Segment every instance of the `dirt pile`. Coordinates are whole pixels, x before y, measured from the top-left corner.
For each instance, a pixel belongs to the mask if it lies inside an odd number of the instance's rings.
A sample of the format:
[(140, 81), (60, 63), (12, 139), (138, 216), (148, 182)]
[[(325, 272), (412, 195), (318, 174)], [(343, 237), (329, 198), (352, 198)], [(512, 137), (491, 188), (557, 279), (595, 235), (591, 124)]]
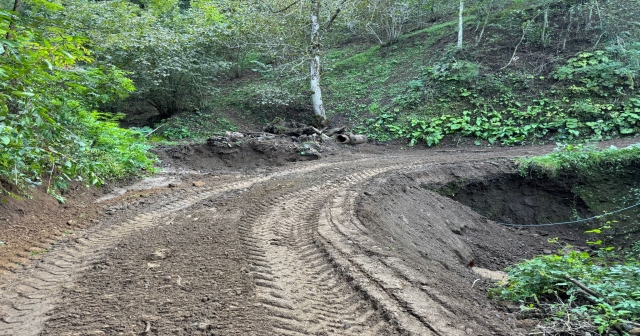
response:
[(208, 139), (205, 144), (191, 144), (156, 148), (155, 152), (160, 158), (164, 167), (178, 167), (198, 170), (202, 172), (210, 172), (236, 170), (253, 170), (260, 167), (268, 167), (281, 166), (291, 162), (317, 160), (325, 155), (333, 155), (337, 148), (336, 144), (330, 138), (313, 135), (302, 134), (298, 136), (292, 135), (281, 135), (262, 132), (249, 133), (229, 132), (223, 136), (215, 136)]

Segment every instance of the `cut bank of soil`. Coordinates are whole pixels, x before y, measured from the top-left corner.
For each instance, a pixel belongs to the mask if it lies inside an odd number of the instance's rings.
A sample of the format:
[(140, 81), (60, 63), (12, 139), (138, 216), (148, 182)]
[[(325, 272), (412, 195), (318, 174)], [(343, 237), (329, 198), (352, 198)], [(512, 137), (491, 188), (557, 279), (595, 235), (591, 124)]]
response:
[(468, 266), (472, 260), (476, 266), (494, 270), (550, 247), (538, 233), (504, 228), (456, 202), (421, 187), (447, 184), (459, 177), (470, 178), (513, 172), (509, 157), (545, 152), (551, 149), (538, 147), (466, 152), (411, 151), (400, 153), (372, 154), (344, 153), (340, 156), (229, 176), (188, 176), (204, 182), (159, 189), (143, 198), (126, 194), (108, 200), (107, 215), (100, 218), (99, 223), (52, 247), (38, 262), (31, 262), (0, 279), (0, 335), (207, 334), (223, 335), (238, 334), (336, 334), (383, 335), (392, 334), (439, 335), (517, 335), (525, 332), (515, 327), (513, 317), (487, 299), (486, 288), (494, 281), (482, 278)]

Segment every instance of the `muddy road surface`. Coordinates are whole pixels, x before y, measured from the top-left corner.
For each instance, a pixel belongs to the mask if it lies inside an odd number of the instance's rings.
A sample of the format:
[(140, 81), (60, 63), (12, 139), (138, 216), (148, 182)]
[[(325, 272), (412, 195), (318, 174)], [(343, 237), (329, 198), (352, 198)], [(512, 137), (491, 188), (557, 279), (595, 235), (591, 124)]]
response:
[(458, 203), (428, 190), (456, 179), (481, 178), (485, 175), (513, 171), (512, 158), (551, 151), (545, 147), (486, 150), (416, 151), (380, 154), (352, 154), (232, 175), (191, 175), (143, 197), (122, 197), (122, 193), (103, 200), (105, 214), (99, 223), (52, 246), (49, 251), (0, 279), (0, 335), (440, 335), (524, 335), (517, 321), (487, 298), (487, 290), (497, 279), (493, 272), (521, 258), (541, 253), (547, 239), (500, 226)]

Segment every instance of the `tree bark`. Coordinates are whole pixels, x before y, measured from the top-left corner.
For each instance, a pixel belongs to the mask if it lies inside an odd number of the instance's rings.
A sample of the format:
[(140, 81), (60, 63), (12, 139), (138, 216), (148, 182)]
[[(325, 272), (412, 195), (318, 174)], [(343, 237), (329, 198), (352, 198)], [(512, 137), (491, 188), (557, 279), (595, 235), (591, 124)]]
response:
[(320, 84), (320, 26), (319, 22), (320, 6), (320, 0), (311, 0), (311, 53), (310, 76), (310, 83), (312, 94), (312, 98), (314, 113), (316, 116), (321, 117), (323, 121), (327, 118), (322, 100), (322, 96)]
[(460, 2), (459, 14), (458, 37), (457, 48), (460, 49), (462, 48), (463, 36), (463, 19), (464, 1), (462, 0)]

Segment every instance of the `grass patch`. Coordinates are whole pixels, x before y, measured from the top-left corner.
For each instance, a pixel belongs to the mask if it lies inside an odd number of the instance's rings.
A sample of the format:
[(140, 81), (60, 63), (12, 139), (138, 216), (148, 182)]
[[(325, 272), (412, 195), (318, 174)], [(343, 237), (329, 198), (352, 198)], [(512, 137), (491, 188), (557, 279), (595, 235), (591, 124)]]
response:
[[(456, 27), (459, 21), (455, 20), (453, 21), (449, 21), (444, 23), (438, 24), (409, 33), (401, 35), (398, 40), (403, 41), (419, 35), (425, 34), (429, 34), (429, 36), (425, 43), (425, 44), (430, 45), (434, 44), (441, 38), (445, 35), (451, 31), (444, 29), (447, 28)], [(473, 23), (477, 16), (468, 16), (463, 18), (463, 23), (466, 25)]]
[(554, 152), (546, 155), (520, 159), (517, 162), (520, 174), (524, 176), (536, 175), (544, 177), (555, 178), (560, 174), (570, 172), (580, 175), (587, 175), (593, 168), (614, 167), (621, 167), (628, 166), (640, 162), (640, 144), (631, 145), (625, 148), (617, 148), (613, 146), (606, 149), (599, 149), (594, 146), (577, 144), (579, 145), (561, 145), (556, 148)]
[(42, 250), (32, 251), (30, 253), (31, 256), (37, 256), (37, 255), (49, 252), (49, 250), (45, 249)]

